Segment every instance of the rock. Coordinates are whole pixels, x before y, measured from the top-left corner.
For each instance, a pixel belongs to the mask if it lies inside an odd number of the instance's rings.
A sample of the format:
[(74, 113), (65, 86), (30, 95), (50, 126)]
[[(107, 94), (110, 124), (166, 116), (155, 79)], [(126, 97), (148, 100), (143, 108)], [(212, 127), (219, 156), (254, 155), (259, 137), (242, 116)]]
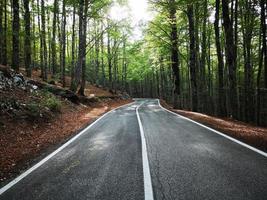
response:
[(39, 89), (38, 88), (38, 86), (34, 85), (32, 85), (32, 89), (35, 90)]
[(16, 75), (16, 76), (13, 77), (13, 81), (16, 85), (17, 86), (18, 86), (24, 83), (22, 78), (21, 77)]

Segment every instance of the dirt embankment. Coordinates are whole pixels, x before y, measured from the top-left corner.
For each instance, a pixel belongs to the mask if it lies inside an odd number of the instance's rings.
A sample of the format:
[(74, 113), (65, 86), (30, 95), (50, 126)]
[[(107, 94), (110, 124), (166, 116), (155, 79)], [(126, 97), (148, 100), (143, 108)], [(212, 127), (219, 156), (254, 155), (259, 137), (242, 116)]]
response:
[(267, 128), (254, 126), (253, 125), (242, 122), (228, 118), (222, 118), (211, 116), (205, 114), (188, 111), (172, 109), (170, 105), (163, 101), (161, 101), (161, 105), (170, 110), (176, 113), (189, 118), (193, 120), (208, 126), (212, 128), (228, 135), (252, 146), (267, 152)]
[[(13, 178), (65, 142), (76, 134), (97, 118), (110, 110), (133, 101), (130, 99), (123, 99), (119, 96), (117, 96), (102, 88), (88, 84), (85, 94), (96, 99), (88, 104), (78, 103), (73, 103), (65, 98), (59, 96), (30, 83), (23, 75), (12, 72), (8, 75), (0, 71), (0, 185), (4, 185), (11, 178)], [(40, 72), (36, 70), (33, 74), (33, 80), (42, 82), (39, 77)], [(56, 87), (60, 87), (60, 83), (55, 83)], [(67, 83), (69, 84), (69, 77), (67, 77)]]

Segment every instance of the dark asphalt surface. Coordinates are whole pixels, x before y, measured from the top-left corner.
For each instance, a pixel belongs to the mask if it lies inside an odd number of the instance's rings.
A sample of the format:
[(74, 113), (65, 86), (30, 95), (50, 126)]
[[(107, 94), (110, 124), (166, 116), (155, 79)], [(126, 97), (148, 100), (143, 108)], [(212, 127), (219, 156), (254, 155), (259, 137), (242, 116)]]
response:
[(154, 198), (160, 200), (166, 199), (167, 200), (181, 199), (218, 200), (262, 200), (267, 199), (267, 158), (252, 151), (221, 136), (182, 118), (168, 112), (159, 107), (157, 100), (148, 100), (139, 110), (148, 146), (148, 154), (154, 193)]
[(139, 104), (143, 105), (138, 109), (146, 138), (153, 190), (155, 200), (197, 199), (201, 200), (208, 199), (262, 200), (267, 199), (267, 158), (227, 139), (213, 132), (166, 111), (159, 107), (157, 100), (137, 100), (134, 104), (115, 110), (103, 118), (72, 143), (0, 196), (0, 199), (9, 200), (14, 199), (19, 200), (70, 199), (129, 200), (133, 199), (138, 200), (144, 199), (144, 192), (142, 158), (140, 132), (135, 109)]

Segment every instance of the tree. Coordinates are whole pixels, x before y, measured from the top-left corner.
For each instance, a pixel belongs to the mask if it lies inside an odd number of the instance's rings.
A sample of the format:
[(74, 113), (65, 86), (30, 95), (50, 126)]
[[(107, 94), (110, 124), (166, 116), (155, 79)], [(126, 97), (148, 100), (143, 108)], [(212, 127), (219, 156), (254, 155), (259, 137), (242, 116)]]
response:
[(63, 0), (62, 7), (62, 32), (61, 37), (62, 35), (61, 44), (62, 49), (61, 64), (61, 79), (63, 87), (65, 87), (65, 70), (66, 60), (65, 62), (66, 58), (66, 4), (65, 0)]
[(24, 44), (25, 64), (26, 72), (28, 77), (31, 77), (31, 27), (30, 23), (31, 20), (29, 8), (29, 0), (24, 0), (24, 7), (25, 13), (24, 17), (25, 25), (25, 37)]
[(174, 76), (175, 81), (174, 96), (174, 108), (181, 107), (178, 105), (177, 98), (179, 99), (180, 91), (180, 78), (179, 63), (178, 44), (178, 40), (176, 18), (176, 5), (174, 0), (171, 0), (170, 3), (169, 15), (170, 15), (171, 34), (171, 56), (172, 68)]
[(190, 58), (189, 62), (190, 74), (192, 98), (192, 111), (194, 111), (194, 112), (198, 110), (198, 103), (197, 84), (197, 77), (196, 72), (197, 74), (196, 65), (196, 56), (195, 31), (194, 12), (194, 8), (193, 4), (189, 4), (187, 7), (187, 12), (189, 25), (189, 29), (190, 47)]
[(222, 0), (222, 10), (223, 22), (225, 37), (226, 44), (225, 48), (226, 58), (226, 64), (228, 68), (229, 78), (229, 95), (228, 93), (230, 103), (229, 104), (230, 108), (229, 106), (230, 115), (235, 118), (239, 117), (238, 116), (237, 94), (236, 69), (236, 54), (235, 49), (234, 36), (233, 23), (230, 18), (229, 7), (229, 1), (227, 0)]
[(224, 86), (224, 63), (221, 45), (220, 40), (220, 30), (219, 26), (220, 12), (220, 0), (216, 0), (216, 9), (214, 25), (215, 35), (215, 40), (217, 56), (218, 64), (218, 96), (221, 98), (218, 98), (218, 112), (219, 116), (226, 116), (226, 100)]
[(19, 10), (19, 0), (13, 0), (12, 5), (13, 5), (13, 9), (12, 34), (12, 68), (17, 71), (19, 71), (20, 58), (19, 53), (19, 31), (20, 27)]
[(51, 47), (52, 55), (52, 73), (53, 77), (55, 75), (57, 70), (56, 69), (56, 64), (57, 66), (56, 61), (56, 32), (57, 22), (58, 6), (58, 0), (54, 0), (53, 14), (53, 18), (52, 35)]

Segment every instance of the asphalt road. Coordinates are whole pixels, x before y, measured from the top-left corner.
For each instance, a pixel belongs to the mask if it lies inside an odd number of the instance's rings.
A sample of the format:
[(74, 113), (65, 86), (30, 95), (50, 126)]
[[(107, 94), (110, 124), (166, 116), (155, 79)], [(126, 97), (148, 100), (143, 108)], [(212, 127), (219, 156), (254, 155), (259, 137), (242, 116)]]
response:
[[(68, 145), (38, 167), (15, 184), (10, 184), (0, 196), (0, 200), (25, 200), (70, 199), (129, 200), (133, 199), (137, 200), (148, 199), (162, 200), (185, 199), (209, 199), (262, 200), (267, 199), (267, 158), (262, 155), (183, 118), (168, 112), (160, 107), (157, 100), (141, 99), (132, 104), (115, 110), (106, 115)], [(152, 185), (153, 195), (147, 193), (149, 181)], [(140, 131), (144, 133), (144, 138), (140, 136)], [(148, 157), (149, 167), (145, 161)], [(151, 179), (146, 178), (148, 173)]]

